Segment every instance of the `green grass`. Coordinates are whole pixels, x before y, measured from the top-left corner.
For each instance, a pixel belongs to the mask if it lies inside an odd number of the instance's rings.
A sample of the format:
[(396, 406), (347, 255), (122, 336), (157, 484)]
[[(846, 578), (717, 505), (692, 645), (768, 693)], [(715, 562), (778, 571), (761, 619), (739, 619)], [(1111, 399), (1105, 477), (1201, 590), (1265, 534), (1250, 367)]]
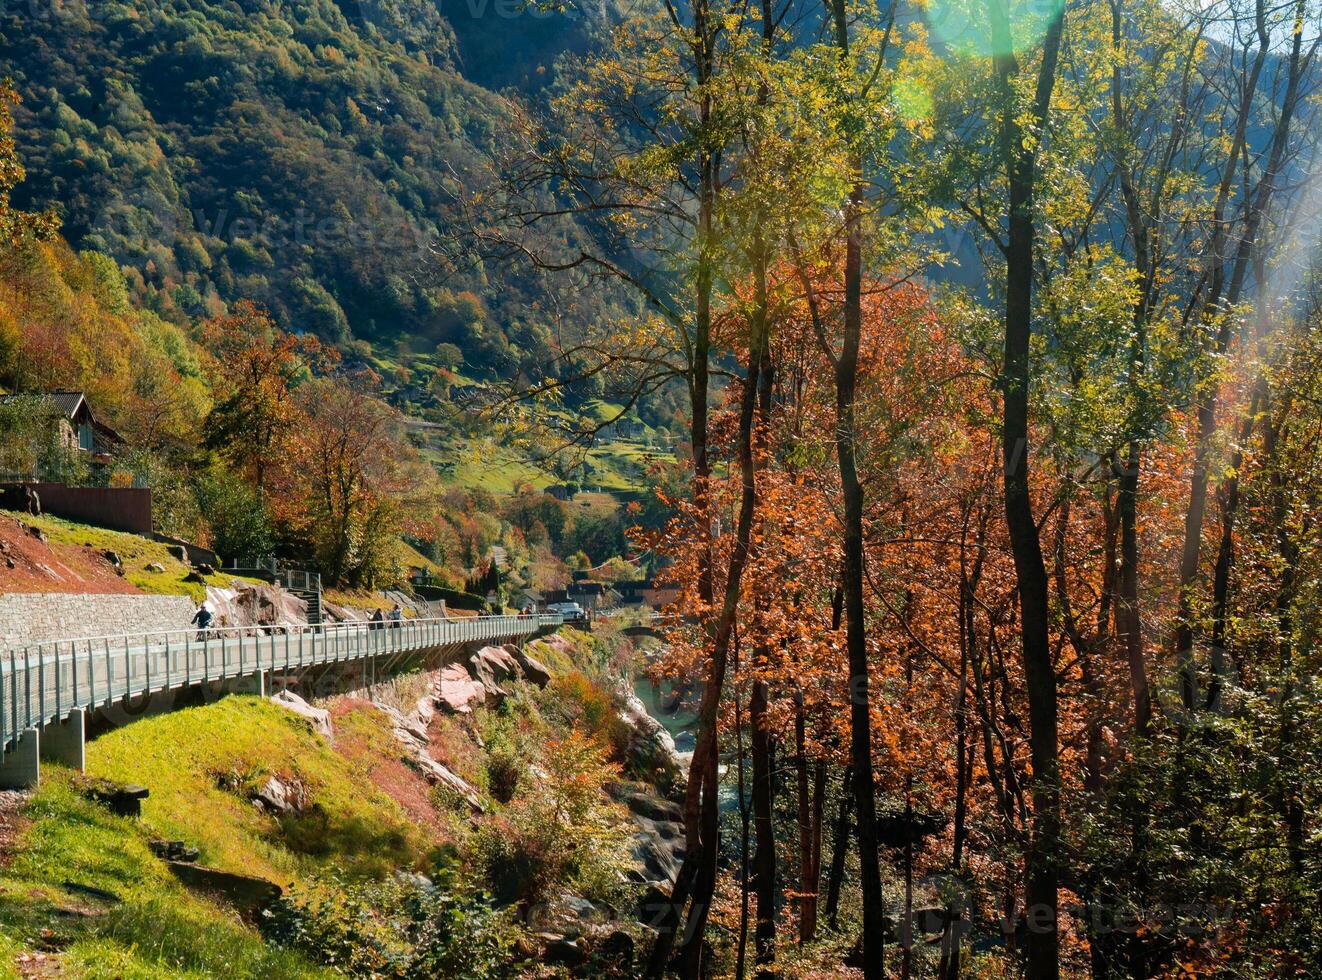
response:
[[(58, 950), (64, 975), (86, 977), (257, 977), (286, 978), (328, 976), (296, 953), (267, 947), (259, 935), (223, 909), (187, 892), (148, 849), (146, 829), (130, 819), (116, 817), (74, 791), (71, 774), (50, 768), (45, 783), (28, 808), (33, 824), (21, 841), (19, 851), (3, 876), (0, 897), (0, 933), (6, 937), (5, 966), (12, 971), (15, 955), (21, 950)], [(63, 887), (67, 881), (118, 895), (119, 903), (90, 897)]]
[[(205, 597), (205, 585), (228, 587), (236, 576), (219, 573), (206, 576), (204, 583), (183, 581), (192, 571), (187, 564), (172, 556), (167, 545), (142, 536), (74, 522), (48, 515), (34, 516), (13, 512), (4, 512), (16, 520), (44, 531), (51, 544), (89, 547), (99, 552), (114, 551), (121, 561), (126, 581), (148, 594), (185, 595), (200, 603)], [(164, 570), (159, 572), (148, 570), (147, 565), (160, 565)], [(253, 582), (258, 580), (241, 578), (242, 581)]]
[[(140, 720), (87, 744), (88, 775), (144, 785), (151, 791), (140, 820), (120, 819), (76, 792), (73, 775), (52, 766), (26, 811), (31, 823), (21, 836), (13, 861), (0, 876), (0, 979), (20, 951), (57, 947), (65, 975), (88, 977), (295, 977), (327, 975), (296, 954), (270, 947), (230, 912), (185, 890), (146, 846), (150, 838), (181, 839), (201, 850), (201, 864), (262, 877), (284, 886), (309, 884), (318, 870), (334, 865), (354, 874), (376, 876), (394, 868), (427, 867), (431, 841), (392, 799), (374, 788), (368, 776), (375, 759), (399, 758), (385, 715), (365, 710), (346, 717), (359, 744), (369, 748), (350, 761), (294, 714), (254, 697), (230, 696), (212, 704)], [(276, 819), (254, 808), (248, 796), (272, 774), (304, 784), (309, 804), (302, 817)], [(66, 881), (114, 892), (123, 901), (112, 904), (64, 889)]]
[[(294, 715), (264, 700), (231, 696), (209, 705), (146, 719), (110, 733), (88, 745), (88, 772), (149, 787), (152, 792), (143, 807), (143, 820), (161, 836), (186, 840), (201, 849), (204, 863), (227, 870), (257, 874), (285, 885), (332, 858), (370, 872), (417, 863), (425, 845), (396, 803), (372, 788), (365, 775)], [(326, 816), (279, 825), (251, 805), (246, 796), (273, 775), (305, 784), (312, 805)], [(390, 735), (383, 727), (383, 745)]]

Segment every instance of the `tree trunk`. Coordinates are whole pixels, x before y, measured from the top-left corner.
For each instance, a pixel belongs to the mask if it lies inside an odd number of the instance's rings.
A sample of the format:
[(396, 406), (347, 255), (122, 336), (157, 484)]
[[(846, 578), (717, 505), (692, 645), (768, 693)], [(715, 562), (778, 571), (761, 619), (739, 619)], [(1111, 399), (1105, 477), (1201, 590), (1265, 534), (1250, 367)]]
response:
[(1013, 78), (1019, 68), (1014, 57), (1007, 11), (1000, 0), (989, 3), (995, 67), (1001, 99), (1001, 152), (1007, 176), (1009, 200), (1006, 250), (1006, 302), (1004, 351), (1002, 448), (1006, 520), (1012, 547), (1020, 603), (1022, 652), (1029, 708), (1033, 808), (1031, 832), (1026, 860), (1027, 972), (1028, 980), (1056, 980), (1059, 975), (1058, 897), (1059, 799), (1057, 686), (1049, 638), (1049, 586), (1031, 498), (1029, 424), (1030, 353), (1035, 225), (1033, 210), (1037, 148), (1043, 135), (1054, 84), (1064, 13), (1053, 16), (1045, 35), (1030, 124), (1034, 139), (1026, 142)]
[(753, 857), (753, 876), (757, 900), (757, 915), (755, 925), (756, 976), (761, 980), (774, 978), (776, 926), (776, 860), (773, 815), (773, 778), (774, 750), (767, 720), (768, 692), (766, 681), (755, 679), (749, 713), (750, 718), (753, 776), (753, 809), (756, 844)]
[(850, 821), (852, 794), (852, 776), (847, 768), (843, 773), (839, 809), (834, 835), (831, 865), (829, 870), (826, 900), (824, 910), (831, 931), (837, 930), (837, 917), (840, 894), (850, 836)]

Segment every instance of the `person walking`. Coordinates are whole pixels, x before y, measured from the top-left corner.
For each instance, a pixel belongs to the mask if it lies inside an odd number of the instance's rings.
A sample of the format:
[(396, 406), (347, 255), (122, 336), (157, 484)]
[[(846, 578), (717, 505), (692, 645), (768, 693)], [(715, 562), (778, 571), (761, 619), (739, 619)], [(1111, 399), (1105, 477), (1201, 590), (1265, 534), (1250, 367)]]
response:
[(379, 630), (384, 628), (384, 617), (382, 611), (378, 608), (373, 613), (369, 619), (369, 630)]
[(401, 607), (396, 603), (391, 610), (389, 614), (389, 618), (392, 628), (396, 628), (402, 625), (403, 613)]
[(196, 626), (200, 638), (206, 638), (213, 620), (213, 615), (205, 602), (196, 611), (191, 623)]

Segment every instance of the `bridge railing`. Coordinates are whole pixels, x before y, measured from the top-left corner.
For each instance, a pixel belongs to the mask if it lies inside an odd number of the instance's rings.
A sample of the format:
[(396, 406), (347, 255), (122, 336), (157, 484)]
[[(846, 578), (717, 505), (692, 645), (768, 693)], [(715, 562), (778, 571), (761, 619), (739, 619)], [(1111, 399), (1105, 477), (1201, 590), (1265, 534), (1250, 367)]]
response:
[(453, 618), (406, 619), (394, 622), (349, 622), (314, 626), (294, 625), (190, 629), (78, 638), (14, 646), (0, 652), (0, 752), (8, 748), (24, 730), (64, 718), (75, 710), (108, 707), (121, 700), (208, 683), (405, 653), (472, 642), (513, 640), (563, 622), (559, 615), (541, 614)]

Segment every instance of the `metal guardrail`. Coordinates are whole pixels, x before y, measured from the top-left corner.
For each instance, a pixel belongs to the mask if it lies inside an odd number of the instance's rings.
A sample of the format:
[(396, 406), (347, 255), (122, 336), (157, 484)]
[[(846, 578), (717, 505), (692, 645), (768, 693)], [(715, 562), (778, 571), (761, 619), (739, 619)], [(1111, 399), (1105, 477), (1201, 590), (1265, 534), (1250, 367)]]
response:
[(305, 668), (482, 641), (511, 641), (563, 623), (562, 617), (552, 614), (488, 616), (463, 619), (433, 618), (380, 623), (358, 622), (310, 626), (265, 626), (181, 630), (72, 639), (12, 647), (0, 653), (0, 752), (7, 751), (24, 730), (61, 720), (78, 709), (108, 708), (122, 700), (264, 673), (289, 673)]

